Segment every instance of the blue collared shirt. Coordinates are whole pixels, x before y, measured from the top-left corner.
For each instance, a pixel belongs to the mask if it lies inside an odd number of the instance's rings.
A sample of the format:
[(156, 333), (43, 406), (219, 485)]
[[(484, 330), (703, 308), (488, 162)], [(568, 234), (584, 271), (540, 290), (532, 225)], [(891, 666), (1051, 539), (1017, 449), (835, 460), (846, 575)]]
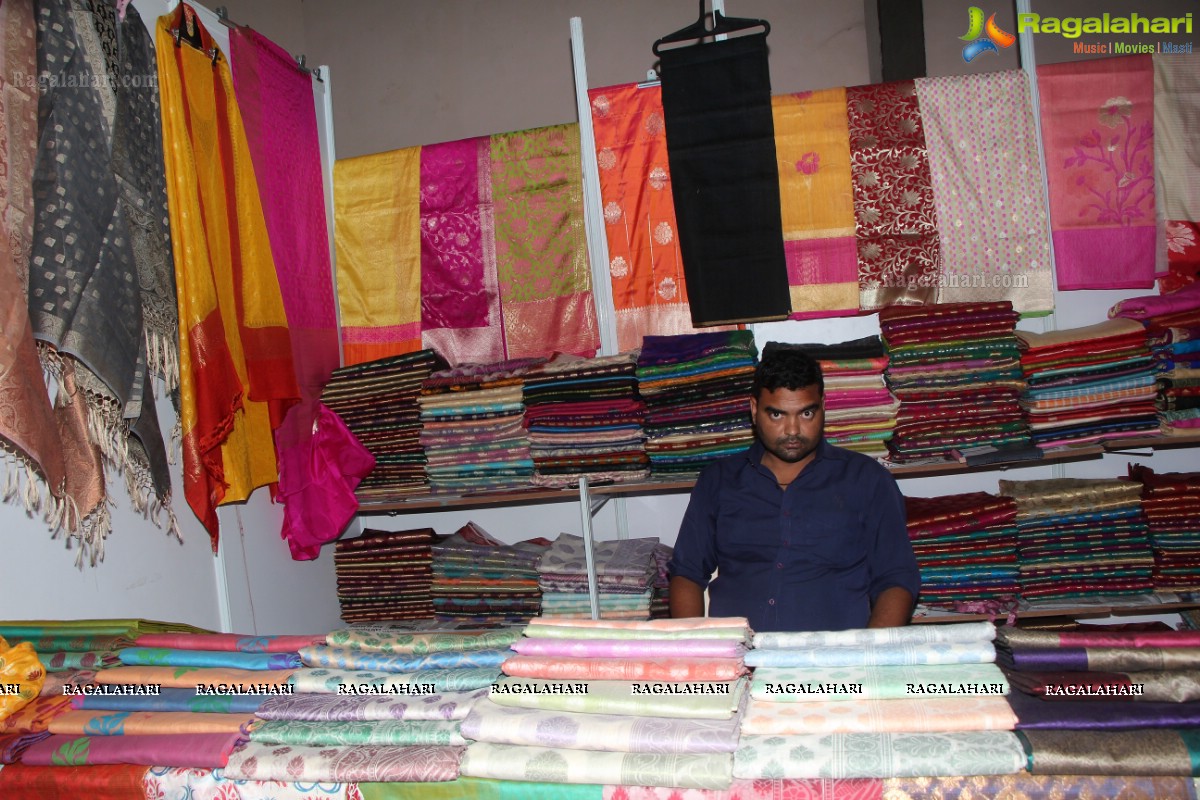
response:
[(761, 463), (764, 449), (758, 442), (742, 453), (721, 459), (705, 468), (697, 479), (676, 542), (669, 572), (709, 588), (709, 616), (746, 616), (754, 631), (840, 630), (867, 627), (872, 604), (883, 590), (899, 585), (917, 598), (920, 574), (907, 533), (904, 500), (893, 476), (872, 458), (821, 441), (814, 458), (784, 491), (779, 488), (774, 474)]

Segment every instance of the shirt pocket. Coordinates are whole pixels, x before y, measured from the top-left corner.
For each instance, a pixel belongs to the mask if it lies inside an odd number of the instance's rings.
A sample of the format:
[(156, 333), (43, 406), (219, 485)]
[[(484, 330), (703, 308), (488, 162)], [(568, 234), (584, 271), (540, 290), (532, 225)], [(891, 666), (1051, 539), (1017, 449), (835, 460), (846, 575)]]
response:
[(793, 538), (791, 546), (800, 551), (797, 555), (819, 565), (844, 570), (865, 562), (867, 554), (861, 527), (856, 513), (845, 511), (811, 510), (802, 514), (797, 536)]

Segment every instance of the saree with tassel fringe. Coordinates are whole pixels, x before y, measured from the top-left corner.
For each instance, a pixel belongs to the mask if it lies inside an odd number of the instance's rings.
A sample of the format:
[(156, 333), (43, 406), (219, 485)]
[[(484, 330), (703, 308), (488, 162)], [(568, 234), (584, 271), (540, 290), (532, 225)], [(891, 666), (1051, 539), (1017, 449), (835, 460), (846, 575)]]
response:
[(179, 534), (171, 508), (166, 452), (151, 391), (152, 373), (166, 378), (168, 387), (174, 385), (173, 335), (175, 320), (155, 96), (152, 81), (154, 58), (148, 34), (134, 10), (119, 21), (113, 8), (98, 0), (46, 0), (36, 8), (38, 71), (50, 77), (38, 107), (39, 145), (32, 178), (34, 209), (28, 280), (29, 317), (44, 369), (58, 384), (55, 426), (68, 468), (65, 475), (66, 508), (53, 513), (52, 527), (65, 528), (80, 545), (79, 558), (95, 563), (103, 557), (103, 542), (111, 527), (104, 472), (109, 466), (123, 475), (134, 508), (157, 523), (164, 509), (170, 531)]

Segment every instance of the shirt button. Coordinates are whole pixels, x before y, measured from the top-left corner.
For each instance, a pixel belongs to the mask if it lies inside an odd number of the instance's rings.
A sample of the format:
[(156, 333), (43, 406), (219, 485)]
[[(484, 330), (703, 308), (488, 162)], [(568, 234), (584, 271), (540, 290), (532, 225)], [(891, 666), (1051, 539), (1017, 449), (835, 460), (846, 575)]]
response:
[(775, 605), (775, 600), (776, 599), (772, 598), (768, 600), (768, 604), (772, 606)]
[(781, 563), (777, 563), (777, 569), (781, 569), (783, 568), (783, 564)]

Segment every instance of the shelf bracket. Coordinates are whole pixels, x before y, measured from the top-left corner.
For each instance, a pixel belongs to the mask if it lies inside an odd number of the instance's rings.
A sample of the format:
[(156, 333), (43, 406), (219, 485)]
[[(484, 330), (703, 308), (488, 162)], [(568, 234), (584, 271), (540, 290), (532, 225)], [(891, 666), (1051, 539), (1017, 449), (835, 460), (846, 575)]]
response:
[(590, 499), (590, 512), (593, 517), (606, 505), (610, 498), (608, 495), (602, 495)]

